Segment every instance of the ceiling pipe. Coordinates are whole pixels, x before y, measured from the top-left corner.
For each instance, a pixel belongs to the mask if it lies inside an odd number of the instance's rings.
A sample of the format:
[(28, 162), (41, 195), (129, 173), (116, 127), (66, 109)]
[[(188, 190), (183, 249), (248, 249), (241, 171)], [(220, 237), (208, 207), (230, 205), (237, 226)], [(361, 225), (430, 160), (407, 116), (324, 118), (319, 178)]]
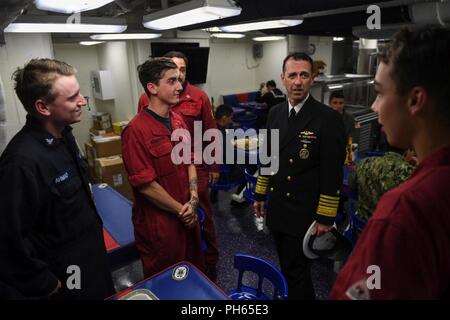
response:
[[(250, 21), (298, 15), (302, 15), (313, 12), (340, 9), (343, 7), (364, 6), (362, 5), (368, 6), (367, 0), (342, 0), (338, 1), (320, 0), (311, 0), (307, 1), (291, 0), (280, 1), (268, 0), (236, 0), (236, 4), (243, 9), (239, 16), (223, 19), (212, 22), (192, 25), (181, 28), (183, 30), (190, 30), (208, 28), (215, 26), (221, 26), (235, 24), (245, 21)], [(391, 2), (392, 1), (385, 0), (377, 1), (377, 3)]]
[[(353, 6), (336, 9), (330, 10), (323, 10), (314, 12), (306, 13), (300, 17), (304, 19), (308, 18), (321, 17), (325, 16), (343, 14), (355, 12), (366, 12), (368, 4), (364, 4), (366, 5)], [(397, 0), (393, 1), (389, 1), (378, 3), (372, 3), (377, 6), (381, 9), (385, 9), (395, 7), (406, 6), (415, 3), (419, 2), (423, 2), (423, 0)]]

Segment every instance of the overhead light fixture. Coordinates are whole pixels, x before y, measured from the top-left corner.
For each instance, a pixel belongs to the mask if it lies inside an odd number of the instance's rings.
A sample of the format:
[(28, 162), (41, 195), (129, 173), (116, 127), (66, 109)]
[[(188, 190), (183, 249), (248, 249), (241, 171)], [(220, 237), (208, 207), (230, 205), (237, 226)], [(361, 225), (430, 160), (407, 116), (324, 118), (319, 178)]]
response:
[[(83, 17), (79, 23), (71, 23), (67, 21), (67, 16), (55, 15), (38, 16), (32, 15), (27, 15), (23, 16), (19, 16), (14, 23), (9, 24), (4, 30), (5, 33), (119, 33), (124, 31), (128, 28), (125, 19), (109, 18)], [(42, 22), (44, 20), (47, 22)]]
[(221, 38), (235, 39), (244, 38), (245, 36), (245, 34), (233, 33), (214, 33), (210, 35), (210, 37)]
[(227, 26), (219, 27), (222, 31), (229, 32), (243, 32), (256, 30), (269, 29), (273, 29), (291, 27), (301, 24), (304, 21), (300, 19), (283, 19), (281, 20), (276, 20), (264, 21), (248, 23), (232, 25)]
[(103, 41), (80, 41), (79, 44), (81, 45), (88, 46), (100, 44), (105, 42)]
[(6, 33), (96, 33), (100, 32), (107, 33), (113, 33), (122, 32), (126, 30), (127, 26), (109, 25), (85, 24), (68, 24), (46, 23), (13, 23), (3, 30)]
[(343, 41), (344, 39), (344, 37), (333, 37), (333, 41), (340, 42), (338, 41)]
[(207, 28), (201, 30), (208, 32), (222, 32), (219, 27), (210, 27), (212, 28)]
[(304, 21), (301, 19), (283, 19), (279, 20), (274, 20), (254, 22), (241, 24), (231, 25), (227, 26), (219, 27), (222, 31), (227, 32), (243, 32), (256, 30), (271, 29), (291, 27), (301, 24)]
[(159, 38), (163, 35), (162, 34), (156, 33), (124, 33), (120, 34), (99, 34), (91, 35), (90, 38), (94, 40), (124, 40), (143, 39), (154, 39)]
[(147, 28), (157, 30), (166, 30), (188, 25), (230, 17), (239, 15), (241, 12), (241, 8), (236, 6), (232, 0), (194, 0), (187, 2), (143, 16), (143, 25)]
[(98, 8), (103, 6), (109, 3), (115, 1), (113, 0), (57, 0), (59, 1), (51, 0), (35, 0), (34, 2), (36, 7), (41, 10), (63, 13), (68, 14), (90, 10)]
[(285, 39), (285, 37), (283, 36), (263, 36), (259, 37), (254, 37), (253, 40), (256, 41), (276, 41)]

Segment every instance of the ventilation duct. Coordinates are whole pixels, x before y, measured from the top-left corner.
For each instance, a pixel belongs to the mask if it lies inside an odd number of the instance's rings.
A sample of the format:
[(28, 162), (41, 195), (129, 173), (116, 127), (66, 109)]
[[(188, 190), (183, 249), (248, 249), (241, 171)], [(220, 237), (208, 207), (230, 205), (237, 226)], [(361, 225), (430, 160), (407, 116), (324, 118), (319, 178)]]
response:
[(448, 26), (450, 22), (450, 1), (444, 2), (436, 2), (418, 3), (410, 5), (409, 8), (410, 16), (413, 23), (420, 25), (430, 24), (435, 25)]
[(413, 28), (425, 25), (431, 25), (450, 26), (450, 1), (444, 2), (437, 2), (415, 3), (408, 5), (409, 22), (393, 24), (381, 24), (381, 29), (369, 30), (365, 25), (352, 28), (354, 35), (360, 38), (375, 39), (384, 39), (391, 38), (395, 32), (399, 31), (401, 28), (408, 27)]

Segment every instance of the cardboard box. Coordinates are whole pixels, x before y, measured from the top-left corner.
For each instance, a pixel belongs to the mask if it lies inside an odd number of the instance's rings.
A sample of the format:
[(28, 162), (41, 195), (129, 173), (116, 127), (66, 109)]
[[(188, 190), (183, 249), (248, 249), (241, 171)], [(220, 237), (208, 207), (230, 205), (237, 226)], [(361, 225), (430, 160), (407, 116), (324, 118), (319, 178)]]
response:
[(121, 140), (120, 136), (113, 135), (111, 136), (101, 136), (91, 137), (91, 142), (95, 152), (94, 156), (97, 158), (107, 157), (121, 154)]
[(112, 123), (110, 114), (105, 112), (97, 112), (92, 115), (93, 123), (93, 128), (99, 130), (104, 130), (112, 128)]
[(93, 136), (102, 136), (106, 135), (110, 133), (113, 133), (113, 128), (109, 128), (104, 130), (94, 129), (96, 128), (90, 128), (90, 134)]
[(132, 190), (130, 184), (129, 186), (128, 178), (121, 156), (110, 156), (112, 157), (97, 158), (96, 163), (95, 170), (100, 182), (106, 183), (112, 187), (127, 198), (132, 200)]
[(118, 135), (121, 135), (124, 128), (128, 125), (129, 121), (119, 121), (121, 122), (116, 122), (112, 124), (114, 133)]
[(97, 176), (95, 170), (95, 150), (92, 145), (93, 144), (87, 143), (85, 143), (85, 149), (86, 157), (88, 165), (88, 169), (90, 177), (96, 182), (98, 181)]

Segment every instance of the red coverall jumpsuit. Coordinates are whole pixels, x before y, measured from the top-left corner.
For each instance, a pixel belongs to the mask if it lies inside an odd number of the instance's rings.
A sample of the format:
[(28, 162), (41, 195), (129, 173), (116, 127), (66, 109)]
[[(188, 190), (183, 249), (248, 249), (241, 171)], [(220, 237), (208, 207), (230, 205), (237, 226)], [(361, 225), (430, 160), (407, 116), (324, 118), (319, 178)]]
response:
[[(204, 257), (201, 247), (200, 228), (198, 224), (193, 229), (187, 229), (179, 218), (174, 214), (160, 209), (139, 192), (140, 187), (155, 180), (176, 200), (182, 204), (188, 202), (190, 198), (187, 168), (185, 164), (175, 165), (171, 159), (171, 152), (177, 142), (171, 142), (171, 131), (144, 110), (133, 118), (125, 130), (122, 137), (122, 152), (124, 161), (135, 198), (132, 217), (134, 228), (136, 245), (143, 263), (144, 275), (148, 277), (179, 261), (184, 260), (191, 262), (204, 271)], [(172, 130), (186, 127), (182, 117), (170, 111)]]
[[(183, 116), (185, 122), (191, 135), (191, 139), (194, 139), (194, 121), (202, 121), (202, 136), (205, 131), (211, 128), (217, 128), (215, 121), (212, 114), (212, 109), (207, 94), (191, 84), (187, 84), (180, 96), (180, 101), (171, 110)], [(216, 266), (218, 259), (218, 248), (215, 228), (212, 215), (212, 209), (208, 189), (209, 171), (215, 172), (219, 172), (219, 165), (215, 164), (208, 166), (204, 164), (196, 165), (198, 180), (198, 189), (200, 206), (205, 210), (205, 214), (204, 237), (207, 245), (206, 256), (206, 266)], [(145, 93), (141, 95), (138, 106), (138, 112), (148, 106), (148, 98)]]

